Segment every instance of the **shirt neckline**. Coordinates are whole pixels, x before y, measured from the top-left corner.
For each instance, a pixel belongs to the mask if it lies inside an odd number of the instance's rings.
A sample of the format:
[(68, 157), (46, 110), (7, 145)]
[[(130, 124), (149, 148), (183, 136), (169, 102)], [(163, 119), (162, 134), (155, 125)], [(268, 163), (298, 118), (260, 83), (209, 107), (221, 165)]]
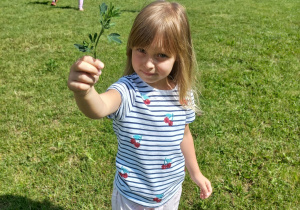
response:
[(141, 79), (138, 74), (134, 73), (131, 75), (137, 76), (135, 77), (139, 79), (137, 80), (143, 83), (143, 85), (144, 85), (148, 87), (149, 89), (154, 90), (158, 92), (172, 92), (176, 90), (177, 90), (178, 86), (177, 87), (177, 83), (174, 88), (169, 90), (163, 90), (155, 88), (150, 85)]

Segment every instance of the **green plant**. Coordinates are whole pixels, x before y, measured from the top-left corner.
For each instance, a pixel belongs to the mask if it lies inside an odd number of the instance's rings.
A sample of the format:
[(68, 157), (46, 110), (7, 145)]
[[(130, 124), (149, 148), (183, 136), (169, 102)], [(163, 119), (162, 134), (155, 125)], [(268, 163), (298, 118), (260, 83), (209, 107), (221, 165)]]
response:
[(58, 64), (54, 59), (50, 59), (46, 62), (45, 67), (46, 65), (46, 70), (47, 72), (51, 72), (55, 71), (56, 67), (57, 69), (59, 65)]
[[(97, 47), (100, 38), (106, 30), (110, 29), (111, 27), (115, 25), (115, 23), (111, 23), (111, 19), (114, 17), (118, 17), (121, 14), (118, 8), (116, 8), (110, 3), (109, 7), (104, 3), (103, 2), (100, 6), (100, 19), (101, 29), (99, 33), (94, 33), (94, 35), (90, 34), (88, 35), (89, 37), (89, 42), (83, 40), (83, 44), (74, 44), (77, 49), (82, 52), (92, 52), (94, 58), (97, 58)], [(113, 41), (117, 43), (122, 43), (120, 39), (119, 40), (120, 35), (117, 33), (112, 33), (107, 36), (109, 41)]]

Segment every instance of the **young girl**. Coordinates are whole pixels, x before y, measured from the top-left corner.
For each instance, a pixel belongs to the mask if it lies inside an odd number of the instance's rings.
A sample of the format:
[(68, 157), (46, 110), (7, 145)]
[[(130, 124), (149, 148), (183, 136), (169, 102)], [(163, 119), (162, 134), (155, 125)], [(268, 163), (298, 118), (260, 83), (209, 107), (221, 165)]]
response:
[(104, 65), (101, 61), (85, 56), (72, 65), (68, 82), (69, 89), (73, 91), (79, 109), (87, 116), (94, 119), (98, 119), (107, 116), (113, 120), (113, 128), (118, 140), (118, 150), (116, 160), (116, 170), (112, 200), (112, 209), (177, 209), (179, 204), (182, 183), (185, 176), (185, 167), (187, 168), (192, 179), (201, 189), (200, 198), (205, 199), (211, 195), (212, 189), (210, 182), (200, 171), (196, 158), (193, 139), (188, 125), (195, 119), (195, 108), (192, 91), (192, 85), (194, 78), (193, 71), (195, 67), (195, 59), (192, 45), (189, 25), (185, 10), (180, 4), (161, 1), (157, 1), (148, 5), (139, 13), (134, 22), (128, 39), (127, 50), (127, 63), (124, 76), (117, 82), (110, 86), (106, 92), (98, 94), (93, 86), (98, 80)]

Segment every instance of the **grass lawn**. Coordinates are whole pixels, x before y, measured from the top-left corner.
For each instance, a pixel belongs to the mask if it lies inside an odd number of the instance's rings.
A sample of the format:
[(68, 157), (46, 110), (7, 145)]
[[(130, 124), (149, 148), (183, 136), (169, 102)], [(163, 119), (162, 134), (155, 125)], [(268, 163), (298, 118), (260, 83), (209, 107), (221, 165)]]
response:
[[(187, 175), (183, 187), (183, 192), (179, 209), (299, 209), (300, 203), (300, 47), (300, 0), (177, 0), (187, 7), (201, 78), (201, 107), (204, 113), (191, 124), (199, 164), (202, 171), (211, 181), (214, 189), (212, 197), (204, 201), (199, 198), (199, 190)], [(117, 149), (117, 142), (111, 126), (112, 122), (108, 119), (92, 120), (85, 117), (78, 109), (66, 84), (70, 65), (84, 54), (75, 50), (74, 44), (88, 39), (88, 34), (98, 32), (98, 19), (100, 0), (89, 0), (84, 2), (84, 12), (77, 11), (77, 0), (59, 0), (56, 7), (50, 7), (51, 0), (0, 0), (0, 200), (0, 209), (111, 209), (110, 200), (115, 169), (114, 162)], [(110, 0), (122, 10), (122, 16), (115, 19), (116, 25), (110, 31), (120, 33), (123, 44), (109, 44), (103, 37), (99, 54), (106, 67), (103, 73), (103, 80), (95, 87), (100, 91), (105, 91), (107, 87), (121, 76), (125, 65), (125, 50), (128, 34), (134, 18), (143, 6), (150, 0)]]

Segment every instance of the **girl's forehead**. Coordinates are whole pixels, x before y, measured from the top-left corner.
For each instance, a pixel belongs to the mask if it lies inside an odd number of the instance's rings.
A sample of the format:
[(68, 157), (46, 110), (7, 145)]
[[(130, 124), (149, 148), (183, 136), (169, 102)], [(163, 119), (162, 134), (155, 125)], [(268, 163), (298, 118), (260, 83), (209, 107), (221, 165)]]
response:
[(135, 46), (138, 47), (142, 47), (146, 49), (147, 50), (149, 50), (157, 52), (161, 52), (173, 54), (174, 53), (170, 46), (169, 47), (169, 43), (164, 39), (163, 38), (155, 37), (151, 43), (151, 44), (146, 45), (146, 44), (143, 46)]
[(166, 51), (166, 47), (163, 46), (157, 43), (153, 42), (151, 44), (145, 47), (145, 48), (149, 50), (156, 51), (165, 52)]
[(166, 48), (159, 46), (158, 46), (154, 44), (150, 44), (152, 45), (144, 46), (136, 46), (136, 48), (139, 48), (140, 47), (147, 51), (149, 53), (155, 53), (153, 54), (159, 53), (170, 54), (174, 55), (172, 54), (175, 54)]
[(164, 49), (167, 48), (168, 43), (166, 39), (165, 40), (164, 36), (156, 35), (153, 40), (151, 44), (150, 45), (151, 47), (156, 48)]

